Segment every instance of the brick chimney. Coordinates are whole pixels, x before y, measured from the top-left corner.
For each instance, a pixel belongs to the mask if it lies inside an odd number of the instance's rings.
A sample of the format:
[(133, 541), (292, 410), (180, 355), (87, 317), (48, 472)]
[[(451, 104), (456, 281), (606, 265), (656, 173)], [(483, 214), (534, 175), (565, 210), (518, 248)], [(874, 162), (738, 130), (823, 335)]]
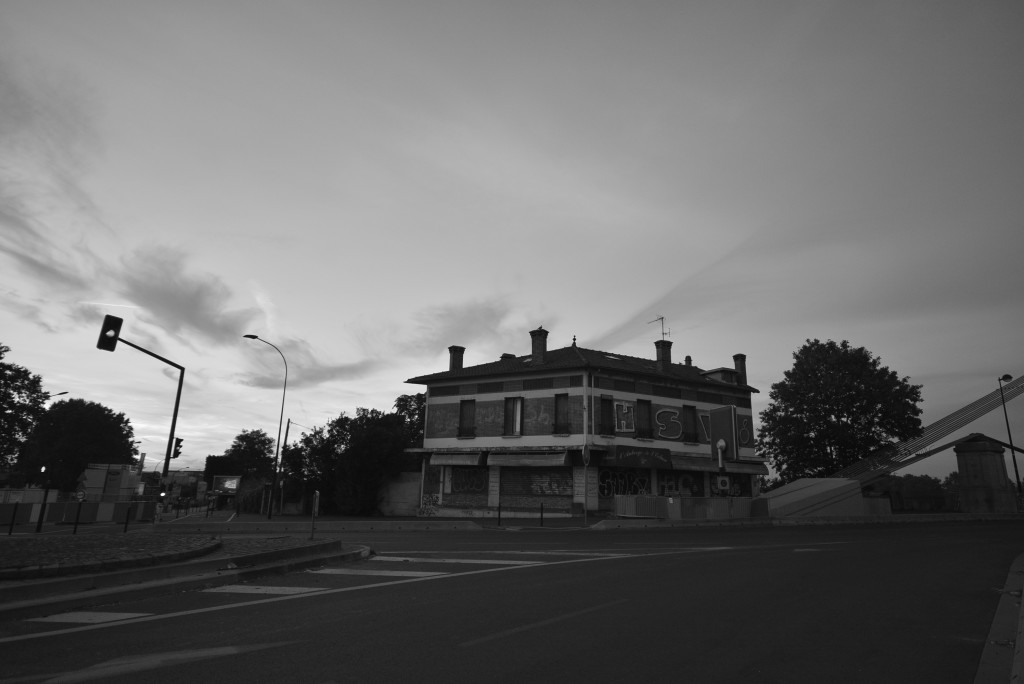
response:
[(448, 348), (450, 355), (450, 363), (449, 370), (451, 371), (463, 369), (463, 356), (465, 351), (465, 347), (453, 345)]
[(672, 341), (665, 339), (655, 340), (657, 367), (658, 372), (667, 373), (671, 365), (671, 351)]
[(546, 344), (548, 333), (541, 325), (537, 330), (530, 331), (532, 342), (532, 360), (534, 364), (540, 364), (544, 363), (546, 350)]
[(736, 382), (740, 385), (747, 385), (746, 355), (742, 354), (737, 354), (733, 355), (734, 365), (738, 377)]

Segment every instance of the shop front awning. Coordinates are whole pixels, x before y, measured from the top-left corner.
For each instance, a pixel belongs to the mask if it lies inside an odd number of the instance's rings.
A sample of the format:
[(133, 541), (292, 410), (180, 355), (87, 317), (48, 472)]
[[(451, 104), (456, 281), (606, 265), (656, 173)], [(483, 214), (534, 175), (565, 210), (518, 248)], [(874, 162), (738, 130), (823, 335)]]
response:
[(430, 459), (430, 465), (435, 466), (482, 466), (483, 458), (482, 452), (436, 452), (431, 454)]
[(529, 452), (525, 451), (507, 452), (497, 452), (491, 451), (487, 458), (487, 465), (492, 466), (519, 467), (563, 467), (569, 465), (568, 451), (555, 452)]

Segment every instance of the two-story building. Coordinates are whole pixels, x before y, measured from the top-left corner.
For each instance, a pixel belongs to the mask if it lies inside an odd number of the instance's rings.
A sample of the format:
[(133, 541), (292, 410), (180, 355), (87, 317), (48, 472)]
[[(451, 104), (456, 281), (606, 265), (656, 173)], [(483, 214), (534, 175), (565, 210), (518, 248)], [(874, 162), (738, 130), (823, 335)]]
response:
[(654, 360), (581, 348), (576, 345), (548, 350), (546, 329), (532, 330), (530, 355), (504, 354), (494, 362), (464, 367), (464, 347), (451, 345), (449, 370), (412, 378), (406, 382), (426, 386), (425, 435), (423, 449), (429, 456), (424, 469), (423, 496), (436, 496), (440, 508), (472, 514), (542, 510), (552, 514), (612, 509), (614, 495), (658, 495), (678, 497), (751, 497), (757, 494), (757, 475), (768, 474), (765, 464), (755, 457), (750, 395), (758, 390), (748, 386), (744, 354), (735, 354), (733, 367), (700, 370), (688, 356), (682, 364), (671, 362), (671, 340), (656, 340)]

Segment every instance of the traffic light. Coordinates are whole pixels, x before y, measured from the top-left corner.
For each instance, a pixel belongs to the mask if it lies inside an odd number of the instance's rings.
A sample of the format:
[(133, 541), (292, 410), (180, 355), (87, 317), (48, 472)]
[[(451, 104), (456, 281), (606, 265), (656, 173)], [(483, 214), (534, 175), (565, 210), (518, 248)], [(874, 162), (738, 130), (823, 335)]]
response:
[(181, 454), (183, 439), (181, 438), (175, 438), (175, 444), (171, 459), (178, 458)]
[(97, 345), (98, 349), (114, 352), (119, 337), (119, 333), (123, 323), (123, 319), (115, 316), (106, 315), (104, 319)]

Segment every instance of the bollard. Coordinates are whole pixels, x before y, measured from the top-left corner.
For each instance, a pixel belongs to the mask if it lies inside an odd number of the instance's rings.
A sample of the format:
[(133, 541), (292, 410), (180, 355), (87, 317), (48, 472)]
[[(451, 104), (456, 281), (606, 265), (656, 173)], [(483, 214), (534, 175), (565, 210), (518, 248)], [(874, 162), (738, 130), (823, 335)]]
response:
[(13, 533), (13, 529), (17, 518), (17, 514), (19, 502), (14, 502), (14, 506), (10, 523), (8, 535), (9, 537)]
[(540, 506), (540, 526), (543, 527), (544, 525), (544, 506), (543, 501)]
[(78, 524), (79, 524), (80, 514), (83, 502), (80, 500), (78, 503), (73, 530), (73, 534), (77, 534)]
[(129, 504), (126, 509), (125, 519), (124, 526), (124, 532), (127, 533), (128, 531), (130, 517), (131, 511), (131, 504)]
[(501, 506), (500, 501), (499, 501), (497, 509), (497, 526), (501, 526), (502, 522), (501, 521)]

